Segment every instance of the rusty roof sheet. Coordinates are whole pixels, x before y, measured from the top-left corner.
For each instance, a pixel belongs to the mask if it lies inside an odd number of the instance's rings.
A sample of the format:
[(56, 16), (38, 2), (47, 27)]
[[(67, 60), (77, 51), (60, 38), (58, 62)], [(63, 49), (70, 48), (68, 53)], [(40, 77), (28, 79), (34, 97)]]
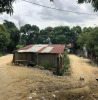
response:
[(18, 52), (27, 52), (40, 53), (57, 53), (57, 54), (65, 52), (64, 51), (65, 45), (57, 44), (53, 45), (52, 43), (52, 45), (48, 44), (34, 44), (36, 45), (32, 44), (34, 45), (29, 45), (23, 48), (16, 50)]

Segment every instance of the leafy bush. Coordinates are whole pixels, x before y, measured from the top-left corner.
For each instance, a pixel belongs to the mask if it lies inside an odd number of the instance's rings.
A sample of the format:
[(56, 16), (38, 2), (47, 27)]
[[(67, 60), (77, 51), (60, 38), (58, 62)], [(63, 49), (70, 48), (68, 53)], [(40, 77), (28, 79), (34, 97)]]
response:
[(68, 53), (67, 50), (65, 50), (62, 56), (63, 58), (65, 54), (66, 57)]
[(53, 74), (56, 75), (57, 73), (56, 69), (55, 71), (54, 69)]
[(68, 52), (66, 49), (64, 52), (64, 53), (67, 57)]
[(65, 61), (66, 65), (70, 64), (70, 60), (68, 56), (67, 55)]
[(16, 48), (19, 49), (25, 47), (22, 45), (17, 45)]
[(65, 68), (61, 70), (58, 74), (60, 76), (64, 75), (65, 72)]
[(42, 66), (46, 69), (50, 69), (50, 64), (48, 60), (44, 60), (41, 62), (41, 66)]

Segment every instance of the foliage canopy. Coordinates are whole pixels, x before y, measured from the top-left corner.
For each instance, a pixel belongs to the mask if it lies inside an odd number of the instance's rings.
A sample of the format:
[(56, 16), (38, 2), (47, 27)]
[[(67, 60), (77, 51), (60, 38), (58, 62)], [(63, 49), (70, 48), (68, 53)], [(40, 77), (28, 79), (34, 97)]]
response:
[(79, 4), (84, 3), (91, 3), (94, 8), (94, 11), (98, 11), (98, 0), (78, 0), (78, 3), (81, 3)]
[(12, 14), (13, 13), (13, 9), (12, 5), (15, 0), (0, 0), (0, 13), (7, 12), (5, 13)]
[(10, 40), (10, 36), (7, 32), (7, 30), (4, 25), (0, 24), (0, 52), (5, 52), (7, 49), (8, 44), (9, 46)]

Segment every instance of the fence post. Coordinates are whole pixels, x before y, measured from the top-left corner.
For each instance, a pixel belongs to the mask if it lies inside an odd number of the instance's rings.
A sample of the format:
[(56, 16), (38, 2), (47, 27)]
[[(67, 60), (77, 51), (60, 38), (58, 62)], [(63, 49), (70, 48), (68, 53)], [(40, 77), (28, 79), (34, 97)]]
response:
[(63, 65), (62, 61), (62, 57), (60, 55), (60, 70), (61, 70)]
[(58, 56), (57, 58), (57, 72), (58, 74), (60, 69), (59, 68), (60, 62), (59, 64), (60, 61)]

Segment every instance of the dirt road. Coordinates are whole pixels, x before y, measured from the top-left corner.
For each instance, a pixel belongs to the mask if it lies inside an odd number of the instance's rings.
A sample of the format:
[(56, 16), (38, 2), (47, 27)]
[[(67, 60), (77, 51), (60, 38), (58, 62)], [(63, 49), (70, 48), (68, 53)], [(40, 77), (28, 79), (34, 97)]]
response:
[(88, 65), (89, 60), (87, 59), (81, 58), (83, 57), (78, 57), (74, 55), (69, 55), (70, 61), (71, 61), (72, 75), (73, 78), (78, 80), (80, 77), (84, 78), (84, 81), (87, 82), (94, 81), (96, 77), (98, 80), (98, 76), (95, 74), (94, 73), (94, 72), (98, 72), (98, 68), (96, 67), (92, 67), (89, 63)]
[[(12, 59), (12, 55), (5, 55), (7, 56), (0, 57), (0, 100), (30, 100), (31, 97), (31, 100), (45, 100), (41, 98), (46, 98), (46, 100), (79, 100), (77, 99), (84, 100), (97, 100), (98, 87), (98, 83), (96, 80), (97, 77), (98, 79), (98, 68), (96, 67), (94, 67), (90, 66), (87, 62), (89, 61), (86, 59), (80, 58), (74, 55), (69, 55), (69, 56), (71, 63), (71, 68), (72, 72), (71, 76), (66, 76), (60, 77), (52, 75), (52, 74), (50, 71), (37, 69), (38, 68), (31, 68), (19, 66), (12, 66), (11, 63)], [(80, 78), (81, 77), (85, 80), (80, 80)], [(30, 93), (30, 90), (32, 90), (32, 93)]]

